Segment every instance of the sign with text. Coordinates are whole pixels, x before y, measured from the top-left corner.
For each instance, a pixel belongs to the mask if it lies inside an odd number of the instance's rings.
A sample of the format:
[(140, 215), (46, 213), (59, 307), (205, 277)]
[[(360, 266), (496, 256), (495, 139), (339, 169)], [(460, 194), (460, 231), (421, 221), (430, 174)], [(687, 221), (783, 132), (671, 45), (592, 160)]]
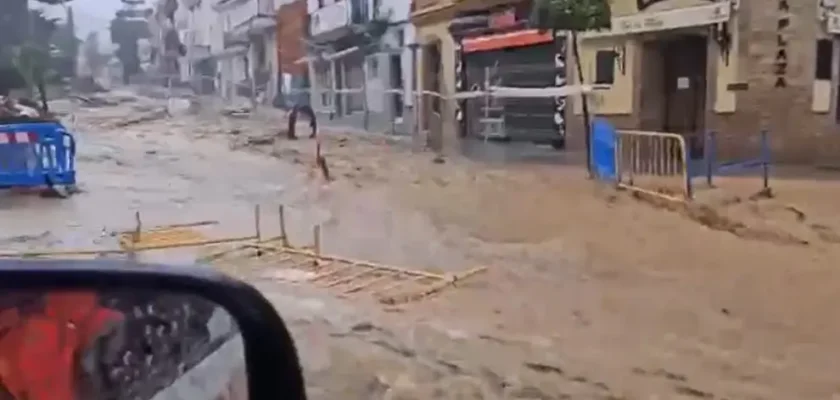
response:
[(829, 34), (840, 34), (840, 14), (832, 12), (828, 12), (826, 18), (826, 29)]
[(709, 25), (729, 21), (731, 14), (731, 4), (727, 2), (721, 2), (709, 5), (689, 7), (658, 12), (642, 12), (630, 15), (616, 17), (612, 18), (612, 29), (608, 31), (586, 33), (584, 37), (592, 37), (637, 34), (642, 33)]

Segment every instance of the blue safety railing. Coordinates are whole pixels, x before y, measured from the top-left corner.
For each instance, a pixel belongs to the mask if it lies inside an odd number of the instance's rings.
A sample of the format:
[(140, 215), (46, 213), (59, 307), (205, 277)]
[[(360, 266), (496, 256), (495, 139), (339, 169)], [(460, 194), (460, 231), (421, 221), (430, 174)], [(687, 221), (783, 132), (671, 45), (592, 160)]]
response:
[(721, 161), (718, 158), (718, 134), (713, 131), (708, 132), (705, 137), (704, 154), (702, 165), (696, 164), (692, 166), (693, 171), (692, 176), (705, 176), (706, 182), (710, 187), (713, 186), (713, 177), (718, 176), (731, 175), (759, 169), (760, 170), (762, 181), (762, 190), (769, 190), (769, 171), (771, 163), (771, 157), (767, 130), (762, 130), (759, 134), (759, 147), (757, 156), (753, 158)]

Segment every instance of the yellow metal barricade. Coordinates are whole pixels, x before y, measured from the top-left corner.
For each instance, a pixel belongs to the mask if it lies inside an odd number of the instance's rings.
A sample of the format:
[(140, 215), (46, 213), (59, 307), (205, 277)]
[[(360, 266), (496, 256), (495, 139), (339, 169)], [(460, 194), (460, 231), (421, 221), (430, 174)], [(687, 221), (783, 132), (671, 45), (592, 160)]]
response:
[(692, 198), (692, 192), (688, 164), (688, 150), (685, 137), (680, 134), (645, 131), (619, 130), (616, 136), (616, 162), (618, 186), (630, 190), (647, 194), (674, 201), (684, 201)]

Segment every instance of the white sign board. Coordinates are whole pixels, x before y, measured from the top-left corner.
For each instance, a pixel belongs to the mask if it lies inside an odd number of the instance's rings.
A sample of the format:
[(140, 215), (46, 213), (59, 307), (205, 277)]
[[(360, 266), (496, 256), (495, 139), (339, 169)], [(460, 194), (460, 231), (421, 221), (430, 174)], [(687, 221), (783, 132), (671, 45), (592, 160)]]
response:
[(682, 90), (689, 89), (690, 87), (690, 81), (688, 77), (680, 77), (678, 78), (677, 79), (677, 88), (678, 90)]
[(840, 34), (840, 14), (834, 13), (835, 12), (830, 12), (826, 14), (826, 29), (829, 34)]
[(610, 31), (596, 32), (586, 32), (583, 37), (595, 37), (636, 34), (648, 32), (670, 30), (690, 27), (710, 25), (729, 21), (731, 14), (731, 3), (727, 1), (704, 6), (689, 7), (657, 12), (642, 12), (625, 16), (613, 17), (611, 23), (612, 27)]

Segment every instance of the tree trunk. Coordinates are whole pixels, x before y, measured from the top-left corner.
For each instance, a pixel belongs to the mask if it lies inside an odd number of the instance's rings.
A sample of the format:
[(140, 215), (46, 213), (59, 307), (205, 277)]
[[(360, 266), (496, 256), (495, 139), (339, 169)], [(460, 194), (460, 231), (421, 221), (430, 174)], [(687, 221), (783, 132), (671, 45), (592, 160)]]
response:
[[(582, 110), (584, 122), (586, 157), (586, 167), (589, 178), (592, 178), (591, 141), (591, 124), (587, 96), (581, 90), (580, 98), (581, 96)], [(582, 65), (580, 61), (580, 56), (577, 33), (572, 31), (571, 37), (573, 54), (575, 61), (580, 88), (583, 89), (584, 80), (583, 76)]]

